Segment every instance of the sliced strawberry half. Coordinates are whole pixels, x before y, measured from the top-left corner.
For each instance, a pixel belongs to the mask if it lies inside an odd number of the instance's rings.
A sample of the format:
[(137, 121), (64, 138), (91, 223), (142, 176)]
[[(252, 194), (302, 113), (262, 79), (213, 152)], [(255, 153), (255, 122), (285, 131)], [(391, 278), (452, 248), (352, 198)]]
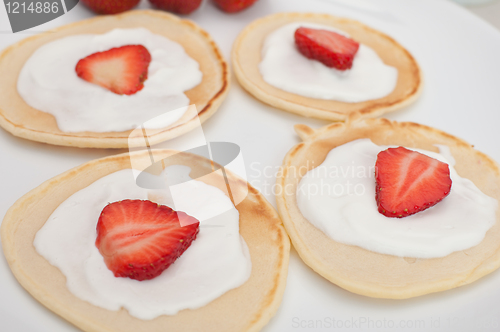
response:
[(295, 42), (298, 49), (305, 57), (322, 62), (326, 66), (340, 70), (346, 70), (351, 68), (353, 63), (354, 57), (359, 48), (359, 43), (352, 39), (331, 31), (301, 27), (295, 31)]
[(425, 155), (402, 147), (390, 148), (378, 154), (375, 168), (376, 188), (376, 199), (379, 212), (388, 217), (395, 217), (400, 218), (408, 216), (424, 210), (435, 205), (448, 195), (451, 189), (452, 182), (450, 176), (449, 168), (447, 164)]
[[(136, 200), (125, 200), (108, 204), (102, 211), (97, 224), (97, 238), (95, 244), (104, 259), (106, 266), (114, 273), (115, 277), (126, 277), (141, 281), (157, 277), (179, 257), (180, 257), (196, 238), (199, 230), (199, 222), (194, 218), (182, 212), (177, 212), (166, 206), (159, 205), (150, 201)], [(180, 217), (183, 221), (183, 227), (179, 221)]]
[(144, 87), (143, 82), (147, 79), (148, 73), (148, 68), (151, 61), (151, 56), (148, 50), (142, 45), (127, 45), (121, 47), (113, 48), (109, 50), (92, 54), (80, 60), (75, 67), (76, 72), (79, 77), (91, 83), (96, 84), (109, 90), (117, 94), (131, 95), (139, 91)]

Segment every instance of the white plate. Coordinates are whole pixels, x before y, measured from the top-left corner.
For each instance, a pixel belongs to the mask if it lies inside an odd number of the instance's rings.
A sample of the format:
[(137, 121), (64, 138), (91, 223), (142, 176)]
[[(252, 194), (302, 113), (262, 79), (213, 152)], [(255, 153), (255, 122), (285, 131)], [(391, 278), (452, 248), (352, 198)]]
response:
[[(210, 3), (205, 2), (200, 9), (189, 17), (211, 33), (228, 58), (232, 42), (242, 28), (258, 17), (281, 11), (315, 11), (357, 19), (393, 37), (410, 50), (423, 68), (425, 83), (424, 91), (418, 102), (408, 108), (388, 115), (389, 119), (417, 122), (436, 127), (466, 140), (496, 160), (500, 162), (500, 132), (498, 128), (500, 121), (500, 32), (453, 3), (442, 0), (260, 0), (251, 8), (239, 14), (228, 15), (219, 11)], [(292, 248), (288, 282), (282, 305), (277, 314), (263, 331), (402, 331), (500, 331), (500, 271), (495, 272), (470, 285), (452, 290), (408, 300), (378, 300), (352, 294), (328, 282), (306, 266)], [(276, 173), (286, 152), (299, 141), (293, 130), (293, 124), (304, 123), (314, 127), (325, 125), (324, 121), (304, 118), (266, 106), (250, 96), (234, 81), (228, 97), (220, 109), (203, 127), (208, 140), (234, 142), (240, 146), (245, 160), (249, 181), (264, 193), (268, 200), (275, 204), (273, 193)], [(0, 174), (4, 174), (0, 188), (0, 219), (17, 199), (46, 180), (86, 161), (126, 151), (67, 148), (47, 145), (16, 138), (0, 129), (0, 147), (1, 155)], [(66, 332), (78, 330), (34, 300), (17, 282), (10, 271), (4, 257), (0, 254), (0, 330), (7, 332)], [(92, 16), (81, 4), (69, 13), (47, 24), (13, 35), (10, 31), (4, 7), (0, 5), (0, 48), (40, 31)], [(168, 143), (173, 147), (189, 138), (188, 134)], [(143, 2), (140, 7), (149, 8), (148, 2)]]

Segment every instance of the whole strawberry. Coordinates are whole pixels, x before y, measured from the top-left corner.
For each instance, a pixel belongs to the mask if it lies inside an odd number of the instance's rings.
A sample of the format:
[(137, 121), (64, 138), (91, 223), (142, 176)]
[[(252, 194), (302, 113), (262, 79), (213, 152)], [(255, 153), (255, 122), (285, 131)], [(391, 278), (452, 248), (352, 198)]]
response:
[(160, 9), (171, 12), (184, 15), (189, 14), (197, 9), (201, 5), (202, 0), (149, 0), (151, 4), (155, 6)]
[(115, 14), (123, 12), (131, 9), (137, 5), (141, 0), (81, 0), (82, 4), (83, 3), (93, 11), (98, 14)]
[(214, 0), (215, 4), (222, 10), (225, 12), (229, 13), (233, 13), (241, 11), (249, 7), (254, 4), (257, 0)]

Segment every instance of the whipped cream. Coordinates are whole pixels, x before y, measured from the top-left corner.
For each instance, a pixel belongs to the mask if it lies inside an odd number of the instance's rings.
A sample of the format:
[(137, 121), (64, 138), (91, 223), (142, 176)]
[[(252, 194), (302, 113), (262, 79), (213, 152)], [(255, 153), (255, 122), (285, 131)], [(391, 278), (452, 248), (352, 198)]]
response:
[(482, 241), (486, 233), (496, 222), (497, 201), (481, 192), (470, 180), (460, 177), (452, 166), (454, 162), (444, 157), (450, 155), (448, 147), (444, 147), (444, 153), (440, 154), (428, 151), (412, 149), (448, 164), (452, 181), (450, 194), (433, 207), (404, 218), (388, 218), (378, 212), (375, 196), (375, 186), (374, 169), (378, 153), (389, 147), (377, 146), (368, 139), (360, 139), (348, 143), (331, 150), (322, 164), (308, 172), (300, 181), (297, 192), (297, 202), (302, 215), (312, 224), (332, 239), (341, 243), (357, 246), (378, 253), (404, 257), (427, 258), (444, 257), (456, 251), (464, 250), (477, 245)]
[[(181, 118), (189, 104), (189, 100), (183, 92), (197, 86), (203, 78), (198, 63), (187, 55), (181, 45), (162, 36), (154, 34), (144, 28), (115, 29), (103, 34), (84, 34), (65, 37), (46, 44), (37, 49), (27, 61), (21, 71), (18, 79), (17, 88), (20, 95), (31, 107), (53, 115), (60, 130), (66, 132), (80, 132), (84, 131), (101, 132), (123, 131), (133, 129), (150, 119), (168, 112), (169, 116), (162, 117), (162, 123), (156, 124), (154, 128), (166, 127)], [(75, 67), (79, 60), (91, 54), (131, 44), (140, 44), (147, 48), (152, 58), (148, 71), (148, 78), (144, 83), (143, 89), (132, 95), (119, 95), (95, 84), (90, 83), (78, 77), (75, 71)]]
[(262, 60), (259, 65), (259, 69), (264, 81), (271, 85), (283, 90), (306, 97), (347, 102), (360, 102), (385, 97), (393, 91), (397, 82), (398, 72), (396, 68), (384, 64), (375, 51), (361, 43), (350, 70), (342, 71), (326, 66), (319, 61), (308, 59), (299, 52), (295, 44), (294, 33), (300, 27), (329, 30), (347, 36), (345, 32), (327, 26), (303, 22), (288, 24), (271, 33), (265, 40), (262, 52)]
[(111, 310), (127, 309), (131, 315), (143, 320), (152, 319), (161, 315), (173, 315), (184, 309), (194, 309), (204, 306), (228, 291), (241, 285), (248, 280), (251, 270), (250, 254), (245, 242), (239, 233), (239, 213), (226, 195), (217, 188), (189, 178), (189, 168), (185, 166), (170, 166), (165, 171), (165, 177), (184, 177), (189, 181), (174, 185), (176, 191), (172, 191), (176, 207), (199, 220), (201, 224), (197, 238), (185, 252), (168, 268), (156, 278), (145, 281), (139, 281), (126, 278), (116, 278), (106, 265), (95, 244), (96, 236), (96, 225), (101, 211), (108, 203), (128, 199), (152, 199), (159, 194), (158, 190), (152, 192), (137, 186), (131, 169), (118, 171), (102, 178), (72, 195), (57, 208), (36, 235), (34, 245), (38, 253), (59, 269), (67, 277), (67, 287), (74, 295), (96, 306)]

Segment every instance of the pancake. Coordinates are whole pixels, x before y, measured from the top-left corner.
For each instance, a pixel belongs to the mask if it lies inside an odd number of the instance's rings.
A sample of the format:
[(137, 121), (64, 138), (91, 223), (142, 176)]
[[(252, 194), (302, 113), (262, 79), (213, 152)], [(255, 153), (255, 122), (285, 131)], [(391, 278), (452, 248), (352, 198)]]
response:
[[(35, 235), (56, 208), (72, 194), (108, 174), (130, 167), (130, 154), (122, 154), (89, 162), (66, 172), (46, 182), (17, 201), (8, 211), (1, 225), (1, 237), (4, 253), (15, 277), (30, 294), (45, 306), (84, 331), (103, 332), (121, 332), (200, 331), (209, 332), (232, 331), (258, 331), (268, 322), (278, 309), (284, 292), (288, 267), (290, 243), (277, 212), (256, 189), (230, 172), (226, 171), (234, 201), (243, 200), (236, 207), (240, 215), (240, 233), (249, 247), (252, 263), (251, 277), (242, 285), (229, 291), (207, 305), (195, 310), (186, 309), (173, 316), (160, 316), (152, 320), (141, 320), (132, 316), (125, 310), (111, 311), (94, 306), (78, 298), (67, 289), (65, 276), (59, 270), (38, 254), (33, 245)], [(217, 187), (227, 194), (226, 186), (220, 170), (212, 173), (212, 163), (208, 160), (188, 153), (180, 153), (168, 158), (168, 165), (185, 165), (191, 167), (191, 177)], [(150, 165), (150, 157), (145, 151), (132, 154), (136, 169), (143, 169)], [(172, 150), (155, 151), (158, 161), (174, 154)]]
[[(144, 144), (141, 134), (129, 141), (128, 136), (133, 131), (115, 132), (81, 132), (73, 133), (60, 131), (53, 115), (38, 110), (26, 104), (17, 91), (17, 79), (24, 64), (37, 48), (49, 42), (67, 36), (88, 33), (101, 34), (115, 28), (129, 28), (144, 27), (154, 33), (165, 37), (182, 45), (188, 55), (199, 63), (204, 78), (199, 85), (185, 92), (191, 103), (195, 105), (201, 122), (206, 121), (218, 108), (224, 99), (229, 89), (229, 70), (220, 50), (208, 33), (192, 22), (161, 11), (145, 10), (141, 11), (131, 11), (120, 15), (100, 16), (61, 27), (47, 33), (43, 33), (23, 40), (5, 49), (0, 56), (0, 124), (6, 130), (16, 136), (35, 141), (58, 145), (68, 146), (102, 148), (124, 148)], [(155, 144), (181, 135), (196, 127), (199, 122), (193, 112), (187, 112), (181, 119), (166, 128), (153, 130), (149, 144)]]
[[(232, 60), (234, 71), (239, 82), (252, 95), (263, 102), (277, 108), (304, 116), (335, 121), (345, 121), (349, 114), (358, 112), (364, 117), (376, 117), (385, 113), (401, 109), (416, 100), (422, 89), (422, 76), (418, 64), (410, 53), (392, 38), (363, 24), (353, 20), (324, 14), (304, 13), (278, 13), (254, 21), (241, 32), (234, 44), (232, 54)], [(398, 78), (395, 89), (387, 96), (377, 99), (354, 103), (349, 103), (332, 100), (325, 100), (306, 97), (291, 93), (275, 87), (265, 82), (260, 73), (258, 66), (261, 61), (261, 51), (264, 41), (269, 34), (280, 27), (293, 22), (308, 22), (330, 26), (345, 31), (355, 40), (373, 49), (386, 64), (396, 68), (398, 72)]]
[(345, 123), (337, 123), (315, 130), (303, 125), (297, 125), (295, 129), (303, 141), (291, 149), (284, 159), (282, 175), (278, 177), (277, 184), (282, 188), (287, 188), (288, 195), (284, 192), (277, 196), (278, 209), (286, 229), (295, 248), (305, 263), (326, 279), (349, 291), (362, 295), (379, 298), (403, 299), (446, 290), (471, 283), (500, 267), (500, 208), (496, 213), (496, 222), (479, 245), (462, 251), (457, 251), (445, 257), (428, 259), (400, 257), (372, 252), (359, 247), (336, 242), (315, 227), (301, 214), (296, 201), (297, 185), (307, 171), (322, 163), (331, 149), (357, 139), (368, 138), (378, 145), (397, 145), (439, 152), (435, 144), (447, 145), (456, 161), (455, 168), (460, 176), (471, 180), (483, 193), (500, 201), (500, 172), (499, 165), (484, 154), (475, 150), (471, 145), (458, 138), (433, 128), (410, 122), (395, 122), (385, 119), (367, 119)]

